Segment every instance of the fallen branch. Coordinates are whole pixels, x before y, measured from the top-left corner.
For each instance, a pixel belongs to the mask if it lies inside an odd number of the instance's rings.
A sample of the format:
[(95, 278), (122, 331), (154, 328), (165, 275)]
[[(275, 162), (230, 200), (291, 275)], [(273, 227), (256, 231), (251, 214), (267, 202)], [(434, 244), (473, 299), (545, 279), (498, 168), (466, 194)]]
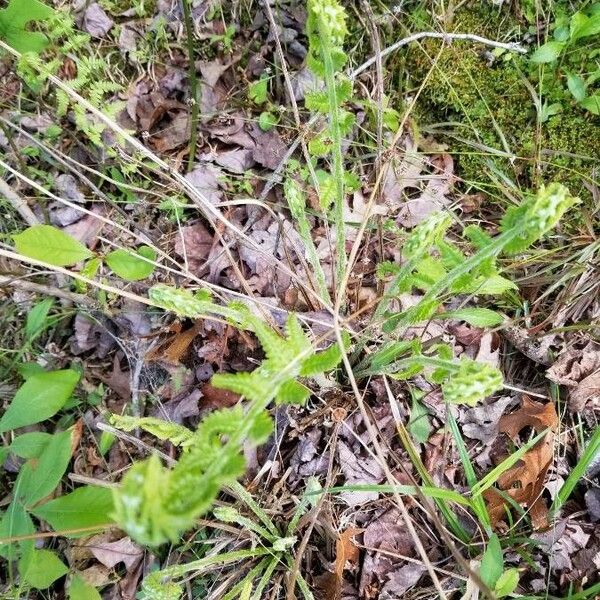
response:
[[(492, 40), (474, 34), (458, 33), (432, 32), (420, 32), (402, 39), (381, 51), (380, 56), (382, 58), (390, 54), (398, 49), (415, 41), (425, 38), (440, 39), (448, 43), (457, 40), (465, 40), (483, 44), (491, 47), (500, 48), (509, 51), (524, 54), (528, 51), (517, 43), (505, 43)], [(348, 75), (352, 79), (356, 77), (377, 62), (377, 56), (373, 56), (359, 67)]]

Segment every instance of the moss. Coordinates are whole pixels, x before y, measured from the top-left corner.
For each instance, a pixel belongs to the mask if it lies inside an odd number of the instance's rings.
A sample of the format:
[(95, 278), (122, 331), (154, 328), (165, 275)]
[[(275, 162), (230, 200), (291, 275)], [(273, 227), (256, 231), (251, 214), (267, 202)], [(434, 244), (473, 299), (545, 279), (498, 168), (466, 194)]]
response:
[[(430, 71), (428, 82), (421, 94), (415, 115), (422, 127), (438, 123), (453, 123), (443, 129), (453, 132), (445, 136), (450, 152), (456, 155), (458, 175), (467, 182), (478, 183), (488, 179), (486, 175), (493, 171), (501, 171), (523, 189), (535, 188), (543, 181), (556, 180), (566, 184), (585, 201), (592, 202), (592, 197), (583, 182), (591, 178), (594, 162), (600, 158), (600, 151), (597, 143), (599, 119), (580, 110), (568, 96), (561, 100), (562, 112), (539, 126), (532, 92), (537, 84), (526, 79), (529, 68), (526, 58), (513, 54), (493, 57), (487, 48), (467, 42), (456, 42), (444, 48), (438, 40), (428, 40), (420, 47), (413, 45), (400, 59), (408, 79), (407, 90), (416, 90)], [(505, 40), (507, 31), (518, 31), (523, 25), (507, 10), (494, 10), (477, 3), (466, 6), (455, 15), (453, 29)], [(506, 150), (519, 158), (513, 161), (498, 156), (487, 149)]]

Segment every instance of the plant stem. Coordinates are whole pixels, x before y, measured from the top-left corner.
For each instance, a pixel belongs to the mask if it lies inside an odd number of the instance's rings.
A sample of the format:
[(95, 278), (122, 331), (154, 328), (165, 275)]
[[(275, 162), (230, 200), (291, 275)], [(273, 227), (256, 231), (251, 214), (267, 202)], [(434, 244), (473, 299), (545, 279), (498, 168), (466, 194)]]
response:
[(189, 152), (187, 168), (189, 172), (193, 167), (196, 152), (199, 109), (199, 97), (198, 82), (194, 57), (194, 29), (190, 6), (191, 0), (181, 0), (182, 7), (186, 32), (186, 41), (188, 56), (188, 74), (190, 86), (190, 101), (191, 107), (190, 128)]
[[(330, 44), (330, 34), (324, 25), (321, 17), (318, 18), (319, 34), (321, 38), (321, 51), (324, 69), (324, 76), (327, 92), (330, 121), (330, 130), (332, 141), (332, 173), (335, 183), (335, 194), (333, 212), (336, 231), (336, 250), (338, 255), (336, 263), (336, 282), (342, 282), (344, 275), (347, 261), (345, 245), (344, 208), (345, 191), (344, 178), (344, 170), (342, 150), (342, 140), (339, 116), (339, 106), (336, 89), (335, 72)], [(341, 289), (336, 293), (343, 294)]]

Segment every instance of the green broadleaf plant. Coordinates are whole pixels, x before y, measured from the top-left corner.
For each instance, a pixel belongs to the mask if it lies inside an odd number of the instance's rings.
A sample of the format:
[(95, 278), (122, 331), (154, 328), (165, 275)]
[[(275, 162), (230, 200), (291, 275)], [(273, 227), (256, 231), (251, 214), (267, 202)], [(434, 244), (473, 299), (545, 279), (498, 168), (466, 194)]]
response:
[[(350, 132), (354, 124), (354, 115), (342, 108), (342, 104), (351, 97), (352, 83), (340, 72), (346, 61), (343, 44), (348, 31), (346, 24), (346, 11), (337, 0), (308, 0), (307, 32), (309, 43), (307, 63), (310, 70), (325, 82), (325, 91), (308, 93), (306, 97), (306, 107), (327, 118), (327, 126), (308, 143), (309, 150), (315, 157), (330, 157), (333, 188), (331, 206), (336, 232), (336, 273), (340, 282), (346, 266), (346, 236), (344, 222), (344, 212), (346, 180), (342, 147), (343, 137)], [(330, 209), (329, 202), (325, 203), (321, 197), (321, 203), (325, 212)]]
[(33, 375), (26, 380), (19, 389), (10, 405), (0, 420), (0, 433), (40, 422), (53, 416), (62, 408), (73, 392), (80, 378), (80, 374), (70, 369), (56, 371), (44, 372)]
[[(384, 318), (383, 331), (397, 334), (421, 322), (438, 318), (458, 318), (479, 326), (498, 325), (503, 317), (489, 309), (471, 308), (439, 313), (448, 294), (477, 293), (478, 288), (485, 289), (488, 278), (501, 278), (495, 261), (501, 253), (510, 255), (525, 251), (556, 225), (564, 213), (580, 200), (571, 196), (564, 186), (554, 183), (546, 187), (542, 186), (536, 195), (506, 212), (501, 224), (501, 234), (492, 239), (479, 229), (472, 226), (465, 229), (464, 234), (477, 249), (471, 257), (465, 256), (457, 247), (444, 239), (443, 235), (451, 222), (441, 212), (416, 227), (406, 239), (402, 251), (404, 261), (402, 266), (386, 265), (385, 272), (394, 276), (384, 297), (375, 312), (375, 318)], [(444, 396), (449, 402), (473, 405), (501, 387), (502, 377), (498, 369), (465, 358), (456, 362), (441, 345), (423, 353), (419, 347), (401, 344), (372, 354), (369, 365), (357, 374), (362, 376), (384, 373), (400, 379), (406, 379), (428, 368), (435, 370), (425, 372), (425, 376), (436, 383), (441, 383)], [(390, 301), (400, 293), (411, 291), (414, 286), (425, 291), (419, 302), (405, 311), (394, 313), (387, 312)], [(432, 250), (437, 251), (437, 257), (429, 256)], [(427, 264), (424, 278), (422, 267)]]

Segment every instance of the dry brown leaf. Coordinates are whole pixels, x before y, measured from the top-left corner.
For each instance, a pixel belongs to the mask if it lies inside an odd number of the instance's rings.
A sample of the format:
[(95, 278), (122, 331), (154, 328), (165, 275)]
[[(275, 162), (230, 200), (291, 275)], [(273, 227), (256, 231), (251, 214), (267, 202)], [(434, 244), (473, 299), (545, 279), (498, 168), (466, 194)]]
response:
[(535, 401), (524, 395), (522, 407), (510, 414), (502, 416), (499, 423), (499, 431), (507, 434), (514, 440), (522, 429), (526, 427), (532, 427), (538, 433), (547, 428), (555, 430), (558, 424), (558, 419), (555, 408), (554, 403), (543, 403)]
[(202, 386), (202, 404), (203, 408), (224, 408), (234, 406), (240, 400), (240, 395), (228, 390), (217, 388), (208, 383), (207, 383)]
[(364, 530), (352, 527), (349, 527), (340, 534), (336, 542), (336, 556), (334, 566), (334, 572), (329, 572), (323, 575), (320, 579), (320, 583), (323, 593), (323, 600), (340, 600), (342, 596), (343, 573), (346, 568), (347, 563), (354, 563), (358, 561), (359, 555), (359, 549), (355, 544), (352, 538), (360, 533)]
[(197, 321), (191, 328), (176, 334), (170, 339), (166, 348), (158, 353), (157, 359), (174, 365), (180, 363), (182, 359), (186, 354), (191, 344), (198, 335), (201, 328), (201, 322)]
[[(551, 430), (536, 445), (523, 455), (522, 459), (514, 466), (503, 473), (497, 480), (498, 488), (518, 504), (527, 507), (532, 524), (533, 529), (542, 529), (548, 526), (548, 509), (542, 496), (545, 478), (553, 459), (553, 447), (554, 433), (558, 425), (558, 417), (553, 403), (542, 404), (524, 396), (522, 408), (501, 418), (499, 424), (499, 431), (508, 434), (514, 441), (523, 427), (532, 427), (538, 434), (547, 429)], [(483, 495), (486, 501), (492, 525), (496, 527), (505, 515), (507, 504), (502, 494), (496, 489), (491, 488), (485, 491)]]
[(596, 344), (591, 342), (581, 349), (571, 349), (559, 357), (558, 361), (548, 369), (547, 376), (551, 381), (569, 388), (569, 401), (568, 405), (571, 412), (581, 412), (587, 404), (600, 401), (600, 347)]
[(185, 176), (186, 180), (193, 186), (212, 204), (217, 204), (221, 202), (223, 198), (223, 194), (220, 187), (219, 179), (223, 174), (221, 169), (212, 164), (202, 163), (196, 165), (192, 171)]
[(125, 564), (127, 571), (134, 570), (143, 557), (143, 550), (128, 537), (124, 537), (119, 540), (112, 542), (106, 542), (90, 545), (89, 549), (98, 561), (108, 568), (114, 568), (120, 561)]
[(101, 38), (105, 37), (114, 25), (114, 21), (108, 17), (106, 13), (99, 4), (94, 2), (87, 8), (84, 14), (83, 25), (84, 29), (93, 37), (97, 38)]

